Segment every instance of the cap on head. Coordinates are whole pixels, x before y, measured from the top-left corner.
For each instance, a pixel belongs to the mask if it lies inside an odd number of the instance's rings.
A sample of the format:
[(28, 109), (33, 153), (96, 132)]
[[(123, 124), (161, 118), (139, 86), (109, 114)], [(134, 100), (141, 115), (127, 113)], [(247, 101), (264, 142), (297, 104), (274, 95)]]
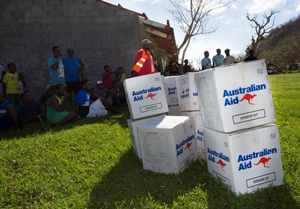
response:
[(143, 40), (142, 41), (142, 45), (145, 44), (151, 44), (152, 43), (149, 39), (145, 39)]
[(98, 80), (96, 83), (97, 86), (103, 83), (101, 80)]

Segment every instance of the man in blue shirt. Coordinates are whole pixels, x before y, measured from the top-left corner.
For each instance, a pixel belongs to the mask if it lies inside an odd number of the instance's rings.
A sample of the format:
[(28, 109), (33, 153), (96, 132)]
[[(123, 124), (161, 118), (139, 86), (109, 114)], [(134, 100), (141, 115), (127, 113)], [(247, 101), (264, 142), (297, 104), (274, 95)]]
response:
[(107, 115), (108, 111), (106, 110), (112, 111), (112, 112), (117, 114), (119, 113), (113, 106), (109, 104), (105, 98), (101, 97), (93, 92), (92, 86), (90, 81), (85, 79), (82, 82), (82, 88), (77, 95), (75, 99), (76, 107), (75, 106), (75, 111), (77, 115), (79, 114), (82, 118), (89, 117), (99, 117)]
[(221, 50), (219, 49), (216, 50), (217, 54), (217, 55), (214, 56), (212, 60), (213, 62), (213, 68), (216, 67), (222, 66), (223, 65), (223, 61), (224, 57), (225, 56), (221, 55)]
[(38, 101), (34, 100), (33, 99), (32, 93), (30, 91), (26, 90), (23, 95), (23, 101), (19, 103), (18, 107), (17, 108), (17, 117), (22, 120), (22, 121), (27, 123), (32, 122), (36, 122), (41, 120), (45, 121), (46, 119), (46, 115), (41, 105)]
[(55, 87), (57, 84), (61, 84), (64, 86), (66, 86), (65, 75), (64, 70), (64, 66), (63, 61), (61, 57), (61, 51), (59, 47), (57, 46), (55, 46), (52, 48), (53, 56), (48, 59), (47, 65), (48, 71), (50, 75), (51, 78), (50, 85), (51, 94), (54, 95), (55, 93)]
[(209, 57), (209, 52), (207, 51), (204, 52), (205, 57), (201, 60), (202, 70), (210, 69), (211, 67), (211, 61)]
[(79, 91), (81, 87), (80, 82), (80, 75), (81, 75), (84, 68), (84, 64), (81, 60), (81, 59), (75, 56), (74, 55), (74, 49), (72, 48), (68, 48), (67, 51), (68, 56), (67, 56), (63, 58), (65, 69), (65, 76), (67, 88), (67, 92), (69, 93), (70, 97), (69, 96), (70, 103), (71, 105), (72, 99), (72, 94), (74, 91), (75, 97)]
[(13, 107), (7, 99), (4, 99), (3, 95), (0, 91), (0, 130), (7, 129), (12, 128), (10, 127), (15, 127), (18, 129), (20, 129), (20, 125), (17, 119), (15, 111)]

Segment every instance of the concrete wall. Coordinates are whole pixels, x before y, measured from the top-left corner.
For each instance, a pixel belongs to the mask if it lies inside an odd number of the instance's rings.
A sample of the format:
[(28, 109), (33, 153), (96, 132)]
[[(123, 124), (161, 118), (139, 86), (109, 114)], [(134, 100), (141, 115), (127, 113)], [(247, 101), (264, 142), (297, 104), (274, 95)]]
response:
[(47, 58), (53, 55), (51, 50), (53, 46), (58, 45), (62, 50), (62, 56), (66, 56), (67, 47), (72, 46), (75, 50), (75, 56), (80, 57), (85, 64), (84, 75), (93, 82), (101, 78), (104, 64), (109, 64), (114, 71), (118, 66), (124, 66), (125, 73), (129, 75), (134, 64), (134, 59), (140, 46), (140, 34), (138, 17), (137, 16), (110, 6), (103, 5), (95, 0), (10, 0), (8, 1), (0, 1), (0, 64), (6, 67), (9, 62), (13, 62), (17, 64), (17, 71), (23, 74), (27, 82), (28, 88), (32, 90), (36, 99), (45, 91), (46, 86), (50, 80), (49, 74), (47, 68)]

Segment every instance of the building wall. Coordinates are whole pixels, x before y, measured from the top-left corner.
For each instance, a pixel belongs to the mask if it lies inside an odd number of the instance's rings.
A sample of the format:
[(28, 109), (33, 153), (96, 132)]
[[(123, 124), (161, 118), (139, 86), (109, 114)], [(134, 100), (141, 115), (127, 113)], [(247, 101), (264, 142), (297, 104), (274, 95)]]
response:
[(134, 59), (138, 49), (140, 48), (140, 39), (139, 22), (137, 16), (116, 8), (104, 5), (94, 0), (10, 0), (8, 1), (0, 1), (0, 64), (6, 67), (9, 62), (13, 62), (17, 64), (17, 71), (23, 74), (26, 80), (29, 89), (33, 90), (34, 95), (37, 99), (45, 90), (46, 86), (50, 80), (49, 74), (47, 68), (47, 60), (52, 54), (52, 47), (58, 45), (62, 51), (62, 56), (67, 56), (66, 49), (72, 46), (75, 50), (75, 56), (80, 57), (85, 64), (84, 74), (86, 78), (90, 79), (94, 84), (100, 78), (105, 64), (109, 64), (114, 71), (118, 66), (124, 66), (126, 74), (130, 75), (131, 69), (134, 64)]

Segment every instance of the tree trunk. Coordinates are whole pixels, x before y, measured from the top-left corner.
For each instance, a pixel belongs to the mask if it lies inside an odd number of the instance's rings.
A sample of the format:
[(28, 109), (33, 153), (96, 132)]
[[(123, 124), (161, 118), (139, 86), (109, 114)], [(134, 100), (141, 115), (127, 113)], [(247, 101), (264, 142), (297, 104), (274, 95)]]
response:
[(191, 37), (188, 39), (188, 41), (183, 51), (181, 61), (181, 66), (180, 70), (183, 75), (183, 64), (185, 56), (185, 54), (190, 43)]

